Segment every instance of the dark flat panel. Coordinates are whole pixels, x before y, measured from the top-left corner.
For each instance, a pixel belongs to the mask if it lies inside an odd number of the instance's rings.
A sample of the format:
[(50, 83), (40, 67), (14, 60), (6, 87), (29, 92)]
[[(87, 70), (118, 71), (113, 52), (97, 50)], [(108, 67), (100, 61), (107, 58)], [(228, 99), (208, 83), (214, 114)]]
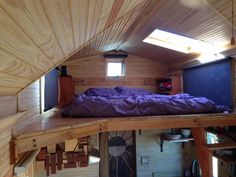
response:
[(219, 105), (223, 105), (232, 107), (232, 91), (231, 70), (231, 64), (230, 59), (229, 59), (217, 62), (196, 67), (184, 70), (183, 75), (183, 80), (184, 92), (190, 94), (194, 96), (202, 96), (208, 98), (212, 100), (217, 104)]
[(48, 73), (45, 77), (45, 110), (43, 111), (46, 111), (56, 106), (58, 101), (58, 73), (56, 69), (54, 69)]

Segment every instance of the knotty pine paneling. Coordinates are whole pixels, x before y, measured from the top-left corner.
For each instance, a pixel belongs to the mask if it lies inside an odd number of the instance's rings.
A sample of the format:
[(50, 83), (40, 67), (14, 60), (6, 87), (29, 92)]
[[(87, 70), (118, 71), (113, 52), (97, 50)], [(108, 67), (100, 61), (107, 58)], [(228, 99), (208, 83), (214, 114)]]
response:
[(11, 115), (15, 114), (17, 111), (17, 101), (16, 96), (0, 96), (0, 119), (8, 116)]
[[(93, 41), (89, 51), (85, 50), (82, 53), (87, 56), (96, 52), (98, 47), (102, 47), (104, 52), (112, 49), (103, 45), (109, 44), (118, 46), (114, 39), (127, 32), (127, 28), (131, 28), (133, 23), (138, 19), (138, 15), (134, 15), (134, 18), (129, 19), (131, 13), (135, 10), (139, 14), (147, 9), (142, 5), (150, 2), (147, 0), (126, 0), (122, 1), (110, 0), (49, 0), (20, 1), (10, 0), (0, 1), (0, 60), (1, 64), (0, 69), (0, 95), (14, 95), (31, 83), (38, 79), (43, 75), (81, 49)], [(98, 36), (103, 36), (101, 46), (94, 40)], [(104, 33), (109, 35), (98, 35)], [(123, 39), (119, 38), (120, 43)], [(122, 21), (125, 23), (120, 23)]]
[[(7, 124), (9, 125), (4, 124), (7, 126), (2, 126), (0, 129), (0, 177), (4, 177), (12, 168), (12, 166), (10, 164), (10, 142), (12, 138), (12, 124)], [(2, 120), (0, 118), (0, 124), (2, 124), (1, 120), (2, 121), (6, 121), (7, 120)], [(0, 100), (6, 99), (1, 97)], [(9, 114), (14, 114), (14, 112), (13, 112)]]
[(104, 57), (100, 55), (92, 57), (88, 58), (65, 63), (67, 66), (68, 74), (74, 78), (75, 82), (75, 88), (76, 92), (82, 92), (91, 87), (113, 87), (122, 85), (126, 86), (135, 87), (139, 87), (154, 91), (156, 90), (156, 85), (155, 80), (156, 78), (166, 76), (167, 72), (167, 68), (165, 64), (156, 61), (141, 57), (133, 55), (129, 55), (125, 60), (126, 68), (126, 76), (123, 78), (115, 79), (105, 77), (106, 73), (106, 65)]
[(19, 104), (18, 110), (21, 111), (27, 110), (28, 112), (26, 115), (19, 120), (18, 120), (14, 129), (14, 132), (16, 132), (22, 128), (36, 120), (40, 115), (41, 108), (40, 97), (40, 81), (38, 80), (32, 84), (28, 87), (23, 90), (23, 91), (19, 93), (18, 98), (18, 106)]
[[(184, 168), (188, 167), (189, 155), (189, 147), (187, 142), (183, 150), (181, 143), (170, 143), (167, 141), (164, 142), (163, 148), (163, 152), (160, 152), (160, 134), (164, 132), (169, 132), (170, 130), (150, 130), (148, 131), (142, 131), (140, 136), (139, 132), (136, 132), (136, 161), (137, 173), (137, 177), (152, 177), (150, 176), (157, 177), (182, 177)], [(149, 162), (148, 164), (141, 164), (141, 156), (148, 156)]]

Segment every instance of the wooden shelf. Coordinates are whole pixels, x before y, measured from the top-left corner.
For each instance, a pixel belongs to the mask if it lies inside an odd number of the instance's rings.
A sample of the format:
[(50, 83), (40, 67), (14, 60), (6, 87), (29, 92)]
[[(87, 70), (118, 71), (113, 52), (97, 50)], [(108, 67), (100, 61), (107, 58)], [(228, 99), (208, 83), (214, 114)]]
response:
[(229, 142), (227, 143), (210, 144), (207, 144), (206, 147), (210, 150), (214, 150), (229, 149), (236, 148), (236, 142)]
[(213, 156), (219, 159), (220, 160), (221, 160), (227, 163), (232, 162), (236, 162), (236, 156), (234, 155), (231, 156), (227, 155), (219, 155), (214, 153)]
[(184, 143), (191, 141), (194, 141), (194, 138), (191, 137), (187, 138), (173, 139), (173, 140), (165, 138), (162, 134), (160, 137), (160, 151), (163, 152), (163, 147), (164, 141), (167, 141), (171, 143), (183, 143), (183, 149), (184, 147)]

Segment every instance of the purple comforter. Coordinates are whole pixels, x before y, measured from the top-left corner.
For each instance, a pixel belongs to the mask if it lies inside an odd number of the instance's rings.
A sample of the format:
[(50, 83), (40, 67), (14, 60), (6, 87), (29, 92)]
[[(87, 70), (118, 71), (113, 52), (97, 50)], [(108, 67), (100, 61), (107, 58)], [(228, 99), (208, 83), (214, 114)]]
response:
[(153, 95), (131, 96), (119, 96), (121, 95), (113, 96), (107, 96), (109, 97), (98, 96), (76, 95), (73, 103), (62, 111), (62, 115), (66, 117), (109, 117), (132, 116), (141, 116), (158, 115), (181, 114), (211, 113), (216, 112), (220, 112), (229, 111), (228, 107), (220, 106), (216, 106), (214, 102), (206, 98), (202, 97), (194, 97), (187, 94), (183, 94), (173, 95), (171, 96), (167, 95), (151, 94)]

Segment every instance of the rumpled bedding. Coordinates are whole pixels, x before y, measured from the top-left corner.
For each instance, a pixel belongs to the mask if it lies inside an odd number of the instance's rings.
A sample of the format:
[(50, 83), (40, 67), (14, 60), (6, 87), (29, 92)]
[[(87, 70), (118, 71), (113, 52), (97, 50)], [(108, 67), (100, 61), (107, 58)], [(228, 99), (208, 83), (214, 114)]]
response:
[(113, 117), (136, 116), (166, 115), (188, 114), (211, 113), (218, 113), (227, 111), (231, 111), (228, 107), (215, 105), (213, 101), (203, 97), (195, 97), (188, 94), (166, 95), (153, 94), (133, 95), (125, 95), (120, 94), (101, 96), (94, 96), (84, 94), (80, 95), (75, 95), (73, 103), (67, 107), (62, 111), (62, 116), (67, 117)]

